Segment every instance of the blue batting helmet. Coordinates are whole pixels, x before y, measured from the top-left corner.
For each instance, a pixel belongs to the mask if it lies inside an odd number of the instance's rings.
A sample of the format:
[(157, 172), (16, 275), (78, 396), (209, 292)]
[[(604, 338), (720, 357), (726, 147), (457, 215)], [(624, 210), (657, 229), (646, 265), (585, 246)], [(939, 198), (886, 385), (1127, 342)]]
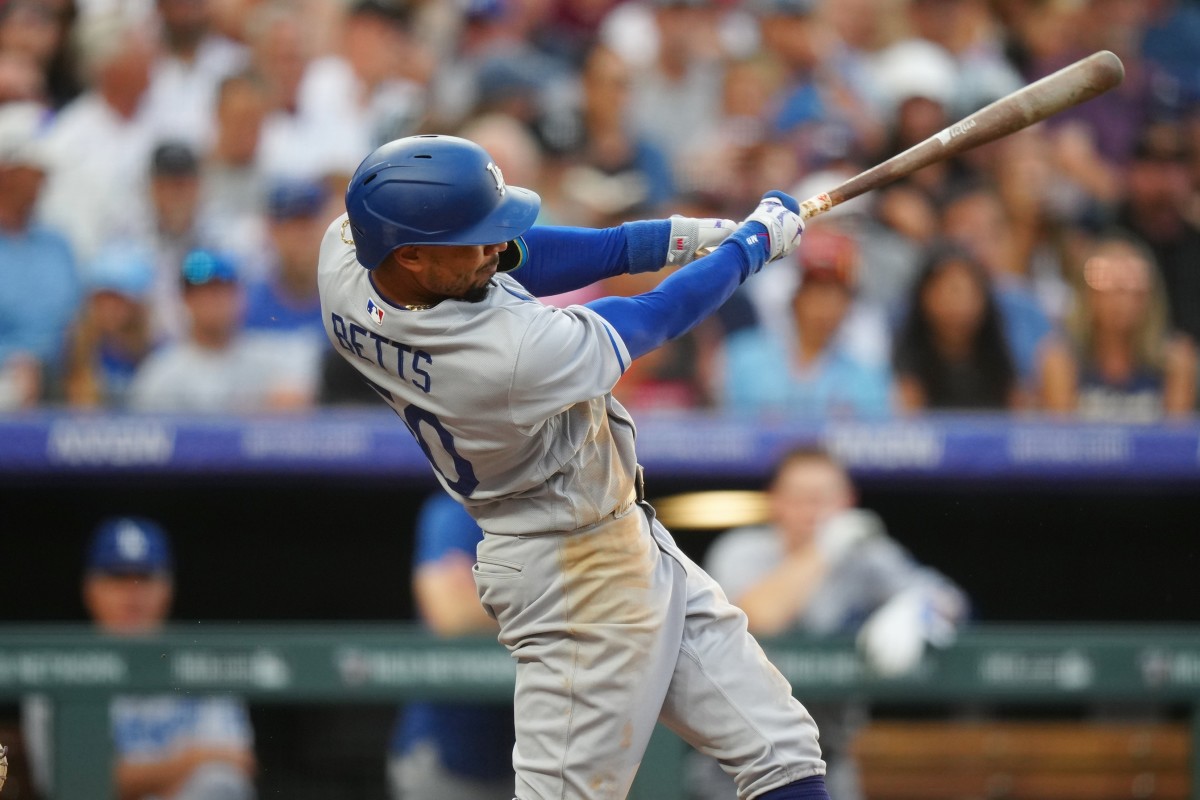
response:
[[(482, 147), (466, 139), (441, 135), (418, 135), (395, 140), (379, 147), (358, 166), (346, 190), (346, 207), (358, 261), (368, 269), (374, 269), (394, 250), (407, 244), (482, 245), (516, 240), (533, 225), (540, 207), (540, 198), (533, 190), (506, 186), (500, 170)], [(509, 257), (501, 267), (513, 268), (520, 263)]]

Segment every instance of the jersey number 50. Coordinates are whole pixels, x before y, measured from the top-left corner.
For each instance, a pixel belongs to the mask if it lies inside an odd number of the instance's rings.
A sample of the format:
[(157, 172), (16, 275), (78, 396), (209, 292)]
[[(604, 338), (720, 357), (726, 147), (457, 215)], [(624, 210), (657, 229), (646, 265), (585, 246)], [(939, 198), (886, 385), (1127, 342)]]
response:
[[(452, 435), (434, 414), (415, 405), (408, 405), (403, 411), (403, 419), (417, 441), (433, 468), (441, 474), (449, 487), (462, 496), (469, 497), (479, 483), (471, 463), (458, 453)], [(439, 464), (424, 433), (423, 424), (436, 431), (441, 448), (452, 460), (457, 478), (450, 476)]]

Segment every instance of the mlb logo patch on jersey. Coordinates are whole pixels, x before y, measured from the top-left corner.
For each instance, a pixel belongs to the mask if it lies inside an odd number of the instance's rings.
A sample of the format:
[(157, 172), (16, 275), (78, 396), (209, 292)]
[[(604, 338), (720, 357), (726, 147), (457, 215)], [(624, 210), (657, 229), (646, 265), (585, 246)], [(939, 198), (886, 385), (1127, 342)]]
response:
[(372, 317), (376, 324), (381, 326), (383, 323), (385, 312), (383, 308), (372, 299), (368, 297), (367, 306), (368, 314)]

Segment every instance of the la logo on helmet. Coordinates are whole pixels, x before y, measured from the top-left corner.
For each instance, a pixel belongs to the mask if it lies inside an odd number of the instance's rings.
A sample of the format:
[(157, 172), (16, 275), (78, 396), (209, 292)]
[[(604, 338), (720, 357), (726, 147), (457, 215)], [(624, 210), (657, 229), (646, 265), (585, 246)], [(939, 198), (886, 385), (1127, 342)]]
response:
[(497, 191), (502, 197), (506, 192), (506, 187), (503, 175), (501, 169), (493, 162), (488, 162), (485, 168), (491, 173), (497, 185)]

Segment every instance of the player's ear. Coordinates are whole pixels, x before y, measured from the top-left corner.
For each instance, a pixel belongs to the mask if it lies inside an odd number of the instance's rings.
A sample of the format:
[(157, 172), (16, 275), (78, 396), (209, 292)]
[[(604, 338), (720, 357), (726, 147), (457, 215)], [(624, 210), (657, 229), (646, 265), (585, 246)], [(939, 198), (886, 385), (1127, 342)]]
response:
[(424, 261), (421, 256), (421, 248), (417, 245), (404, 245), (391, 252), (391, 256), (392, 260), (401, 267), (412, 272), (418, 273), (424, 271), (425, 267)]

